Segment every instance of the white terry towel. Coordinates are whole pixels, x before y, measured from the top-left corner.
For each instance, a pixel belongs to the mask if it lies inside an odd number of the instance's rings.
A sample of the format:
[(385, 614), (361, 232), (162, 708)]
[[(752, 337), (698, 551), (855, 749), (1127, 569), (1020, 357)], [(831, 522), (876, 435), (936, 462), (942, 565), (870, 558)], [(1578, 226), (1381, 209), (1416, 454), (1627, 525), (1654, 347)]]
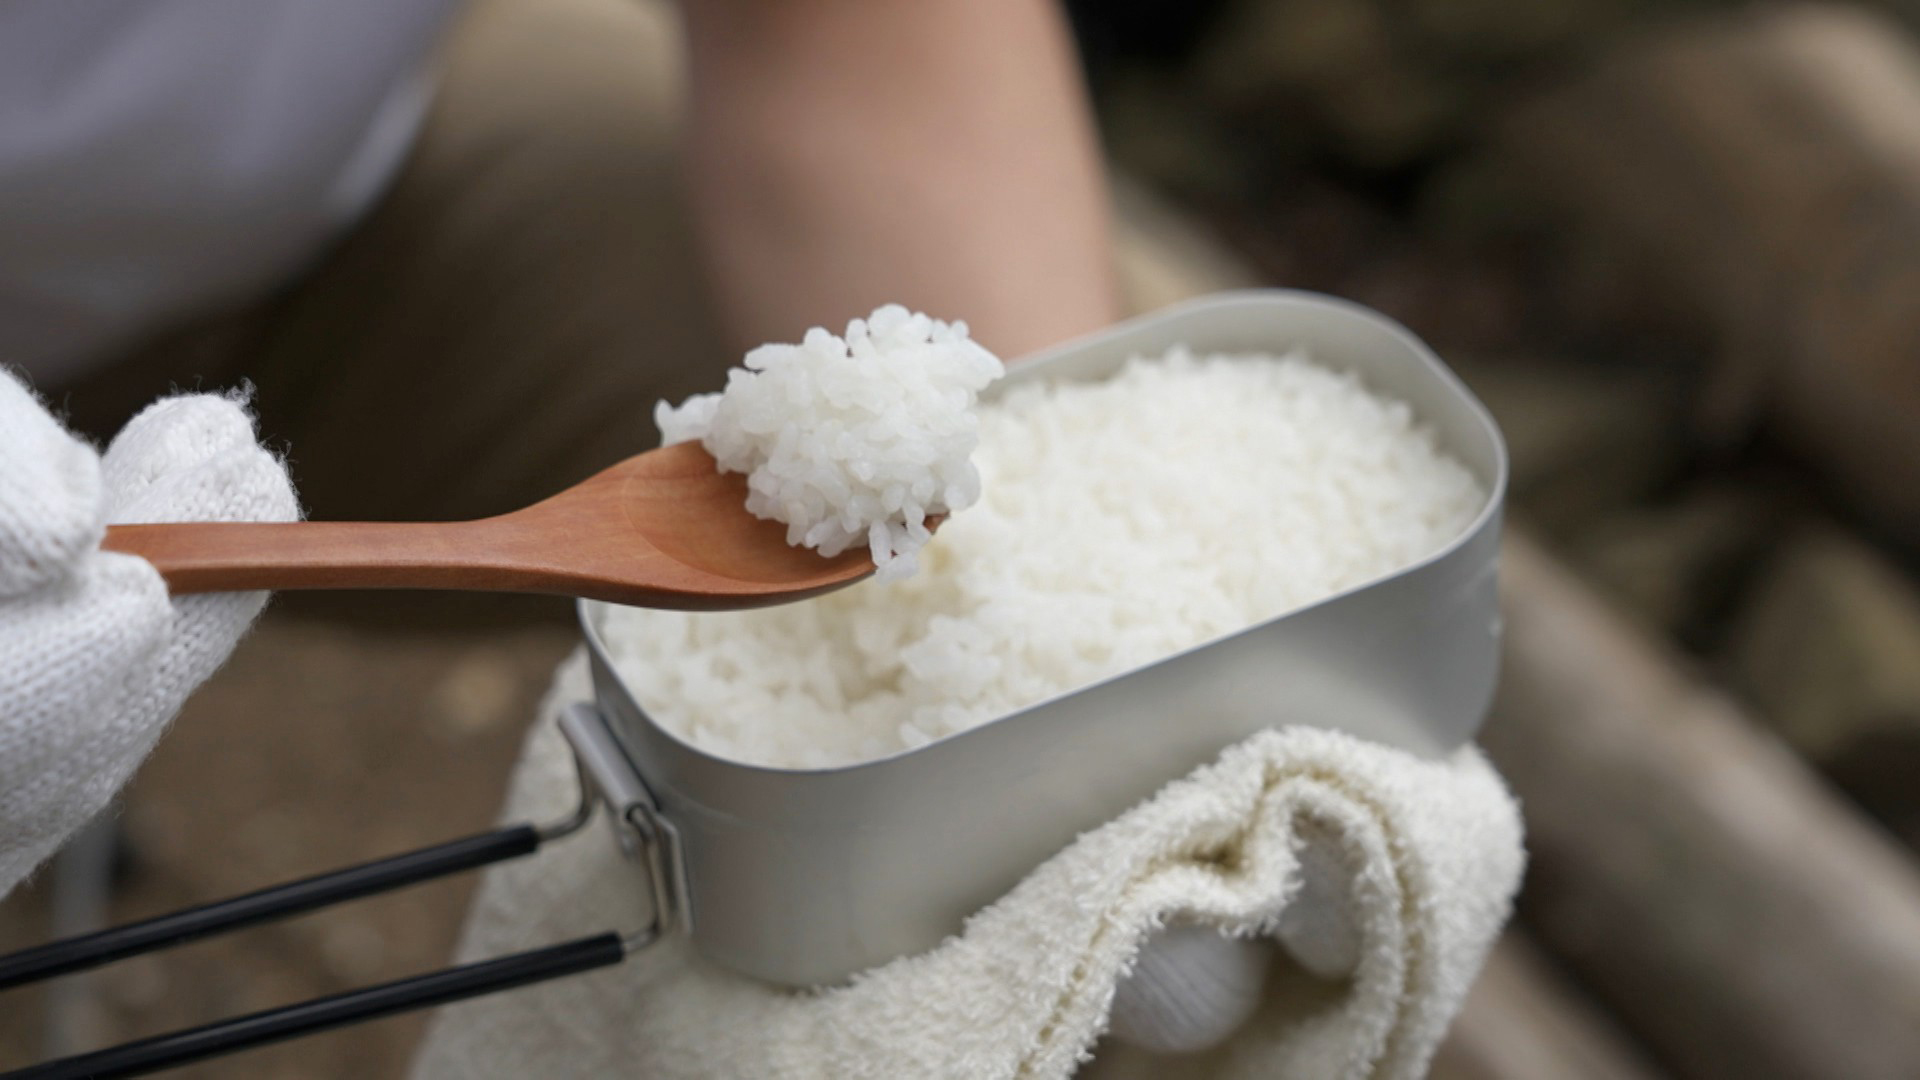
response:
[[(1474, 748), (1431, 762), (1332, 732), (1293, 727), (1259, 734), (1060, 852), (938, 948), (867, 972), (845, 986), (810, 993), (783, 990), (717, 969), (676, 938), (658, 944), (616, 967), (450, 1007), (435, 1024), (415, 1068), (420, 1078), (971, 1078), (1159, 1075), (1305, 1078), (1420, 1077), (1505, 920), (1523, 863), (1519, 814), (1503, 783)], [(1294, 955), (1277, 959), (1258, 1012), (1224, 1044), (1196, 1058), (1158, 1059), (1102, 1039), (1116, 986), (1153, 928), (1182, 921), (1279, 938)], [(480, 890), (458, 953), (467, 961), (645, 922), (644, 884), (598, 824), (593, 832), (491, 872)], [(590, 696), (581, 656), (565, 664), (509, 790), (508, 820), (549, 820), (567, 812), (577, 788), (569, 754), (552, 721), (558, 705)], [(1334, 869), (1330, 879), (1303, 873), (1303, 857)], [(1303, 879), (1327, 895), (1301, 900)]]

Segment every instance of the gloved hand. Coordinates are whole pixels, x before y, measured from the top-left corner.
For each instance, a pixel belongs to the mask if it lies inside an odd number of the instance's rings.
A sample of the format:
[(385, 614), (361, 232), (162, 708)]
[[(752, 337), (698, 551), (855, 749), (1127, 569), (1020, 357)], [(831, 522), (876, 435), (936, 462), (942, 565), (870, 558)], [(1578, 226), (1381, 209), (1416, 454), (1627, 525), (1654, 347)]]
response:
[(295, 520), (298, 508), (285, 467), (256, 443), (251, 417), (237, 400), (206, 394), (160, 400), (131, 421), (102, 455), (64, 429), (11, 373), (0, 369), (0, 895), (6, 892), (109, 802), (139, 764), (189, 693), (217, 669), (264, 605), (266, 593), (200, 595), (171, 600), (157, 570), (140, 558), (98, 551), (105, 524), (205, 520)]
[[(1108, 1029), (1116, 1040), (1165, 1055), (1195, 1053), (1221, 1044), (1257, 1010), (1274, 957), (1274, 943), (1266, 939), (1231, 937), (1209, 927), (1181, 924), (1161, 928), (1144, 943), (1130, 973), (1116, 988)], [(1359, 963), (1360, 936), (1348, 885), (1351, 873), (1340, 864), (1339, 843), (1321, 830), (1303, 826), (1298, 850), (1300, 881), (1298, 894), (1282, 913), (1273, 935), (1295, 964), (1320, 978), (1335, 979), (1349, 975)]]
[(1159, 929), (1141, 948), (1131, 972), (1116, 987), (1108, 1032), (1121, 1042), (1158, 1053), (1185, 1054), (1208, 1049), (1225, 1041), (1258, 1007), (1273, 957), (1272, 946), (1266, 940), (1230, 937), (1213, 928), (1184, 923)]

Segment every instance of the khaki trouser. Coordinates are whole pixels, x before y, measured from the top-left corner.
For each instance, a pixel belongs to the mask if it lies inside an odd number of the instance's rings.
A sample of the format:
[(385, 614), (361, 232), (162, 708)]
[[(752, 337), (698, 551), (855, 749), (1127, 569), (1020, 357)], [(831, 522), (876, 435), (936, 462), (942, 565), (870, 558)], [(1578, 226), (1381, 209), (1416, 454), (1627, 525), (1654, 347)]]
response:
[(717, 387), (730, 358), (721, 352), (679, 198), (672, 149), (681, 85), (678, 28), (666, 6), (610, 0), (480, 0), (458, 22), (442, 49), (437, 94), (419, 141), (383, 200), (356, 229), (283, 292), (246, 310), (183, 328), (61, 394), (77, 426), (104, 437), (146, 402), (172, 389), (254, 383), (263, 436), (288, 451), (297, 488), (311, 517), (342, 519), (444, 519), (502, 512), (552, 492), (657, 441), (649, 414), (654, 401)]

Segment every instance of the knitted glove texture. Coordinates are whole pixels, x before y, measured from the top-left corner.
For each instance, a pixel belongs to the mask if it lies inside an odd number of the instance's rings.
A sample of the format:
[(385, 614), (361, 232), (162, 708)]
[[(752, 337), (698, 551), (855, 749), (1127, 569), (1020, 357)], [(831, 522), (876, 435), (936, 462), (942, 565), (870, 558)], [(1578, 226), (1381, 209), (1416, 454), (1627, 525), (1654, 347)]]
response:
[(1117, 986), (1110, 1018), (1110, 1033), (1118, 1040), (1153, 1052), (1177, 1054), (1195, 1053), (1221, 1044), (1249, 1019), (1260, 1003), (1276, 944), (1300, 967), (1326, 980), (1348, 977), (1360, 961), (1360, 934), (1347, 884), (1353, 870), (1341, 865), (1338, 840), (1306, 826), (1296, 851), (1300, 864), (1300, 888), (1273, 929), (1273, 940), (1231, 937), (1211, 928), (1187, 924), (1163, 927), (1145, 941), (1130, 973)]
[(256, 443), (252, 419), (238, 400), (210, 395), (181, 396), (158, 401), (130, 422), (102, 455), (68, 432), (11, 373), (0, 369), (0, 896), (4, 894), (109, 802), (146, 755), (188, 694), (219, 667), (265, 603), (266, 593), (200, 595), (171, 600), (157, 571), (140, 558), (97, 550), (107, 524), (218, 520), (295, 521), (299, 510), (284, 465)]

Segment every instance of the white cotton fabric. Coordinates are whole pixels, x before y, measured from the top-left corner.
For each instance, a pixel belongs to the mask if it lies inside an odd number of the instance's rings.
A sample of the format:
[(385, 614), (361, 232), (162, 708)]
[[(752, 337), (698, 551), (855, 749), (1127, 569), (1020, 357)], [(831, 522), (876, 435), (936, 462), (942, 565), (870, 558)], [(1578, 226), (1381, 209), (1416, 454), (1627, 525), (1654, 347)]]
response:
[(196, 595), (171, 601), (154, 567), (139, 558), (97, 550), (106, 524), (211, 520), (294, 520), (299, 512), (283, 464), (257, 445), (249, 413), (235, 400), (206, 394), (162, 400), (135, 417), (102, 455), (64, 430), (12, 373), (0, 369), (0, 895), (11, 888), (111, 799), (144, 757), (187, 695), (221, 664), (264, 604), (266, 593)]
[(1133, 1047), (1168, 1054), (1188, 1054), (1211, 1048), (1225, 1041), (1258, 1010), (1274, 956), (1272, 942), (1256, 936), (1234, 937), (1215, 927), (1183, 922), (1158, 929), (1144, 942), (1128, 975), (1119, 982), (1109, 1014), (1109, 1029), (1114, 1038)]
[[(946, 943), (819, 993), (785, 991), (714, 968), (674, 938), (613, 968), (454, 1006), (439, 1018), (416, 1065), (417, 1078), (828, 1077), (1054, 1078), (1074, 1074), (1097, 1048), (1088, 1076), (1168, 1075), (1311, 1078), (1420, 1077), (1507, 915), (1523, 863), (1518, 810), (1492, 768), (1470, 747), (1441, 762), (1424, 760), (1329, 731), (1293, 727), (1257, 735), (1056, 855)], [(1188, 924), (1251, 936), (1310, 934), (1317, 919), (1343, 928), (1352, 947), (1337, 978), (1316, 980), (1301, 965), (1277, 962), (1255, 1014), (1225, 1044), (1198, 1058), (1157, 1059), (1100, 1041), (1117, 987), (1144, 941), (1162, 924)], [(644, 885), (598, 823), (588, 834), (488, 873), (458, 952), (472, 960), (645, 921)], [(512, 782), (505, 814), (513, 821), (562, 815), (576, 796), (572, 762), (552, 722), (559, 705), (590, 693), (579, 657), (565, 667)], [(1321, 895), (1345, 900), (1338, 910), (1300, 914), (1303, 850), (1314, 848), (1339, 877)]]

